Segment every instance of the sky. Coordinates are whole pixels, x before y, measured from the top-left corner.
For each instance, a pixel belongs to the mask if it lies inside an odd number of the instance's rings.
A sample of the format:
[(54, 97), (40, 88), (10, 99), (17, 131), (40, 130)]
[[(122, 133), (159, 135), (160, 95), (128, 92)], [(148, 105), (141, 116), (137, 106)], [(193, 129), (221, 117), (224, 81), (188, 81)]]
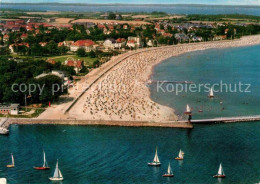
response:
[(43, 3), (41, 2), (50, 3), (56, 2), (59, 3), (85, 3), (104, 4), (114, 3), (131, 4), (203, 4), (230, 5), (260, 5), (260, 0), (0, 0), (0, 2), (17, 3)]

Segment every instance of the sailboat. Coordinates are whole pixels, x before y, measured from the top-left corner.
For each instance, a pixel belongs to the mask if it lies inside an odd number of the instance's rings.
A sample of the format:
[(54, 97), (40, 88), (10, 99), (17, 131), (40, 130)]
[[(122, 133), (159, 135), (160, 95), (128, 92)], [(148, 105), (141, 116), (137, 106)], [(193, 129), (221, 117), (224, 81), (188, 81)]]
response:
[(222, 165), (220, 162), (220, 166), (217, 174), (212, 177), (217, 178), (225, 178), (226, 177), (223, 170)]
[(173, 177), (174, 175), (171, 169), (170, 164), (169, 162), (167, 173), (162, 176), (165, 177)]
[(7, 179), (5, 178), (0, 178), (0, 184), (7, 184)]
[(184, 152), (181, 150), (180, 149), (178, 157), (175, 158), (175, 160), (183, 160), (184, 158)]
[(213, 89), (211, 87), (209, 94), (209, 98), (213, 98), (214, 96)]
[(43, 150), (43, 166), (38, 167), (34, 167), (34, 169), (39, 170), (49, 170), (50, 168), (47, 163), (45, 155), (45, 153)]
[(186, 110), (184, 113), (184, 114), (189, 115), (191, 115), (192, 111), (191, 113), (191, 109), (187, 103)]
[(56, 165), (56, 166), (53, 177), (48, 178), (53, 181), (62, 181), (64, 179), (60, 170), (58, 166), (58, 159)]
[(15, 167), (14, 158), (12, 152), (11, 154), (12, 164), (6, 166), (7, 168), (11, 168)]
[(161, 164), (158, 157), (157, 151), (157, 147), (156, 146), (155, 158), (154, 156), (153, 162), (147, 164), (150, 166), (160, 166)]

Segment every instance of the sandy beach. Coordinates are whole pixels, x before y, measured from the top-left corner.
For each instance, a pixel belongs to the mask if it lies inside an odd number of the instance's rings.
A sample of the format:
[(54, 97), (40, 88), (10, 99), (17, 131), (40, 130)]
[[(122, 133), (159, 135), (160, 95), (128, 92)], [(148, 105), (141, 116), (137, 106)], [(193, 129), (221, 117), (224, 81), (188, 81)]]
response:
[[(221, 48), (245, 46), (260, 44), (260, 35), (244, 37), (242, 39), (231, 41), (223, 41), (207, 42), (187, 44), (183, 44), (171, 46), (166, 46), (158, 48), (141, 49), (120, 55), (113, 58), (103, 66), (95, 71), (89, 73), (86, 78), (81, 80), (78, 84), (91, 84), (91, 88), (87, 89), (83, 87), (75, 92), (71, 88), (70, 95), (72, 98), (78, 97), (80, 92), (82, 93), (80, 97), (71, 108), (70, 106), (72, 102), (68, 102), (65, 107), (64, 104), (55, 105), (47, 109), (39, 118), (54, 119), (71, 119), (94, 120), (135, 121), (151, 121), (155, 122), (174, 121), (178, 120), (178, 118), (174, 113), (174, 109), (153, 102), (150, 98), (150, 93), (147, 84), (149, 77), (152, 73), (152, 68), (157, 64), (168, 58), (189, 52), (214, 48)], [(64, 115), (65, 109), (69, 108), (68, 112)], [(102, 75), (95, 75), (98, 73), (102, 73)], [(83, 94), (82, 90), (87, 90)]]

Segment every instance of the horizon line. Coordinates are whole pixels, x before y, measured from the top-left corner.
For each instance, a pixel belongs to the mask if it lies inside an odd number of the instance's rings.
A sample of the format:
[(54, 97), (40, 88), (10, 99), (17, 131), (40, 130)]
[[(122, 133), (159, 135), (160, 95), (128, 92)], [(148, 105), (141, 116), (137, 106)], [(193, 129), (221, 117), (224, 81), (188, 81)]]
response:
[(40, 2), (34, 3), (18, 2), (20, 3), (12, 2), (1, 2), (0, 0), (0, 4), (35, 4), (51, 4), (68, 5), (104, 5), (102, 6), (111, 5), (138, 5), (136, 6), (145, 5), (175, 5), (179, 6), (184, 5), (201, 6), (234, 6), (238, 7), (239, 6), (256, 7), (260, 7), (260, 5), (258, 4), (253, 4), (249, 5), (245, 4), (238, 5), (232, 4), (210, 4), (192, 3), (139, 3), (141, 4), (137, 3), (75, 3), (57, 2)]

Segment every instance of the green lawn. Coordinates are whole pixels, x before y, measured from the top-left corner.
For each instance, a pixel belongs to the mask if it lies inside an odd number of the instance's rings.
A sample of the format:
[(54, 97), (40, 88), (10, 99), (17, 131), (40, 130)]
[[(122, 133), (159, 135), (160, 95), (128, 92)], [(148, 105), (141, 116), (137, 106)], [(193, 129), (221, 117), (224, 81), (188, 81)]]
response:
[(96, 58), (85, 57), (81, 57), (74, 55), (64, 55), (66, 56), (61, 56), (49, 57), (47, 58), (51, 58), (53, 59), (57, 62), (59, 62), (64, 63), (66, 59), (70, 57), (76, 60), (78, 60), (79, 59), (84, 61), (84, 65), (87, 66), (92, 66), (94, 61), (98, 59)]
[(29, 56), (13, 55), (15, 54), (11, 55), (16, 58), (20, 58), (24, 60), (25, 61), (27, 60), (28, 61), (36, 59), (39, 59), (46, 60), (50, 58), (56, 60), (54, 61), (64, 63), (67, 58), (70, 57), (74, 58), (75, 60), (79, 59), (84, 61), (84, 65), (87, 66), (93, 67), (91, 66), (93, 66), (93, 62), (98, 59), (96, 58), (84, 57), (80, 57), (75, 55), (71, 55), (55, 56), (51, 57), (41, 56), (34, 56), (36, 57), (30, 56)]

